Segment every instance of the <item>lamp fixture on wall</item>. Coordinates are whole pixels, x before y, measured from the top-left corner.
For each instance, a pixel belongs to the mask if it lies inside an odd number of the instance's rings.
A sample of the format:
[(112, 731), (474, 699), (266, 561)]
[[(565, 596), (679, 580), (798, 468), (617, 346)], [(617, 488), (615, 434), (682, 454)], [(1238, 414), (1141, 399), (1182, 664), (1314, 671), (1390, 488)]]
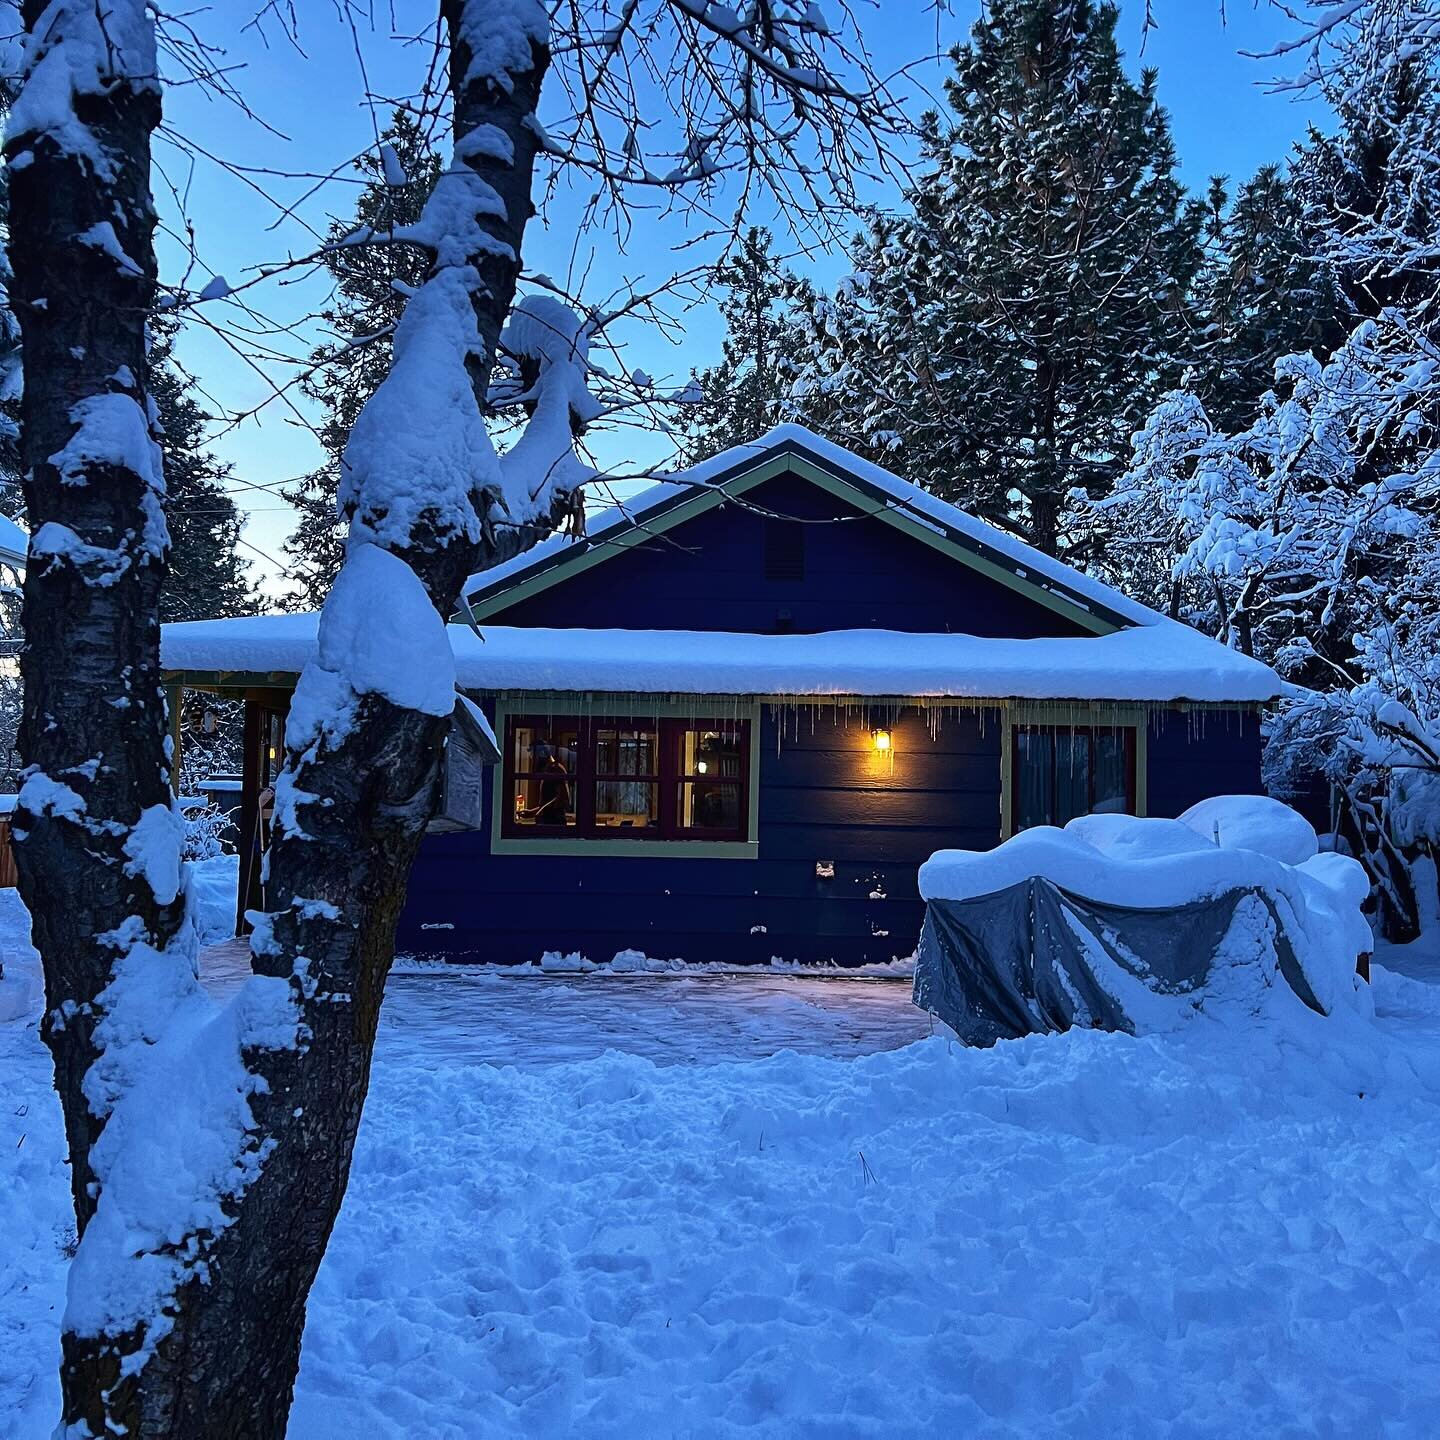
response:
[(873, 732), (873, 747), (878, 752), (886, 752), (891, 750), (892, 738), (889, 730), (877, 727)]

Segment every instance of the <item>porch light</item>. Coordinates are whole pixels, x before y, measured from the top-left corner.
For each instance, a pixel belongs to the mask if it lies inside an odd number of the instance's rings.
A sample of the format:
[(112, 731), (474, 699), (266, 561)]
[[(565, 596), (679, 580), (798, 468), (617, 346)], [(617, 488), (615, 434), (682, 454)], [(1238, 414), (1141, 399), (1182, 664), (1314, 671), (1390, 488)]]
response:
[(873, 731), (873, 741), (874, 749), (878, 752), (890, 751), (892, 743), (891, 734), (887, 729), (878, 728)]

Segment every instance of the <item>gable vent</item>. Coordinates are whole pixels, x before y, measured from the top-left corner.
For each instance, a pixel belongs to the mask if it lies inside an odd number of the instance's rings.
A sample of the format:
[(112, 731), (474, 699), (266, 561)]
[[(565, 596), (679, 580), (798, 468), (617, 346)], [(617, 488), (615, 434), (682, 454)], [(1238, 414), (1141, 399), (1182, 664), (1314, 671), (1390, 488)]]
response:
[(805, 525), (794, 521), (767, 517), (764, 521), (764, 567), (765, 579), (773, 581), (802, 581), (805, 577)]

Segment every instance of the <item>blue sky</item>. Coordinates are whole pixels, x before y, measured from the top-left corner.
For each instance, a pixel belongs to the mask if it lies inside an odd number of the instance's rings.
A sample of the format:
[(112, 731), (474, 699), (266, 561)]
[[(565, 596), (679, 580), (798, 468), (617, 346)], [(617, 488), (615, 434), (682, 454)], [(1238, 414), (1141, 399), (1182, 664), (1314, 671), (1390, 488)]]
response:
[[(194, 88), (176, 87), (166, 98), (166, 122), (204, 152), (255, 169), (248, 182), (207, 159), (188, 160), (167, 144), (158, 147), (157, 199), (170, 234), (160, 240), (162, 277), (176, 281), (186, 265), (180, 206), (167, 186), (184, 195), (183, 213), (195, 227), (199, 282), (216, 272), (238, 285), (255, 266), (306, 253), (332, 214), (346, 214), (354, 193), (351, 183), (281, 179), (263, 169), (330, 173), (372, 142), (374, 118), (364, 92), (396, 97), (416, 91), (431, 53), (429, 40), (407, 41), (397, 35), (433, 34), (435, 0), (394, 0), (395, 29), (382, 4), (374, 31), (354, 35), (338, 22), (330, 0), (298, 0), (303, 55), (279, 36), (243, 29), (250, 5), (196, 17), (208, 38), (225, 47), (235, 82), (265, 126)], [(1141, 56), (1141, 6), (1133, 0), (1123, 6), (1120, 33), (1132, 67), (1158, 66), (1160, 96), (1171, 115), (1184, 180), (1200, 190), (1213, 172), (1242, 177), (1283, 154), (1311, 121), (1325, 119), (1313, 103), (1267, 92), (1273, 62), (1244, 58), (1242, 51), (1263, 51), (1288, 32), (1285, 18), (1263, 0), (1254, 7), (1231, 0), (1223, 24), (1218, 0), (1155, 0), (1161, 28), (1151, 32)], [(244, 535), (259, 574), (273, 577), (293, 518), (273, 490), (262, 488), (315, 467), (322, 453), (302, 421), (273, 399), (254, 417), (216, 437), (216, 450), (236, 467), (232, 487), (249, 517)], [(907, 64), (960, 40), (978, 12), (977, 0), (959, 0), (939, 26), (928, 0), (861, 1), (856, 8), (881, 72)], [(597, 297), (627, 281), (650, 285), (699, 256), (675, 252), (690, 236), (682, 216), (639, 222), (623, 255), (612, 233), (598, 229), (577, 237)], [(284, 367), (263, 373), (202, 324), (192, 324), (180, 343), (181, 358), (226, 411), (248, 410), (266, 400)], [(638, 325), (626, 337), (626, 362), (659, 377), (681, 377), (716, 357), (720, 331), (712, 310), (689, 309), (674, 342)], [(302, 354), (319, 334), (305, 317), (325, 300), (324, 280), (293, 273), (254, 292), (255, 304), (280, 330), (271, 343)], [(561, 276), (571, 269), (581, 196), (574, 189), (562, 193), (526, 234), (526, 268)], [(661, 463), (669, 447), (629, 432), (600, 448), (606, 464)], [(924, 103), (923, 86), (937, 88), (946, 66), (932, 61), (906, 87), (918, 110)], [(808, 269), (823, 285), (844, 270), (843, 256), (819, 257)], [(759, 216), (783, 231), (784, 217)]]

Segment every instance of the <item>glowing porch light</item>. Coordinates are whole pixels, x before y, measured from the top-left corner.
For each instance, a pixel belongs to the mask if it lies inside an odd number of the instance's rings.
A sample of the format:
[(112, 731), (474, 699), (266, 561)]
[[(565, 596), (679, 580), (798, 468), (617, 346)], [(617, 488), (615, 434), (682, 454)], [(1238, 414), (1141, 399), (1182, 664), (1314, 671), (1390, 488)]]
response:
[(878, 728), (873, 731), (873, 741), (874, 749), (878, 752), (890, 751), (892, 743), (891, 734), (887, 729)]

